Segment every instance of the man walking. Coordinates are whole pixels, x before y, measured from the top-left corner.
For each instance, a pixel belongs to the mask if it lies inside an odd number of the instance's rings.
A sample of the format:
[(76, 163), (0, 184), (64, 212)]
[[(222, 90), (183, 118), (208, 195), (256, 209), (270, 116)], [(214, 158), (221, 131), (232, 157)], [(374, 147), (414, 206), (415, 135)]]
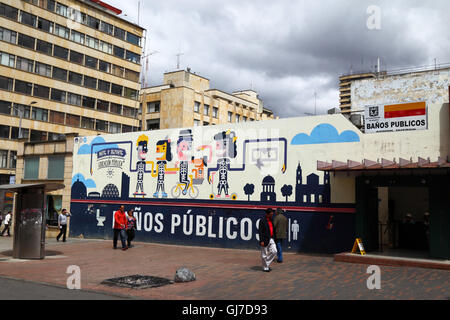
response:
[(63, 237), (63, 242), (66, 242), (66, 238), (67, 224), (68, 216), (70, 216), (66, 209), (63, 209), (61, 214), (58, 217), (58, 227), (60, 230), (60, 232), (56, 238), (57, 242), (58, 240), (58, 243), (61, 236)]
[(275, 246), (274, 238), (276, 231), (272, 221), (273, 214), (273, 210), (271, 208), (267, 208), (265, 213), (265, 217), (260, 220), (259, 225), (259, 238), (261, 249), (261, 254), (263, 270), (265, 272), (269, 272), (272, 270), (269, 266), (275, 258), (277, 253), (276, 244)]
[(122, 250), (127, 250), (128, 248), (126, 244), (127, 235), (126, 232), (127, 220), (123, 205), (121, 205), (119, 209), (114, 214), (114, 224), (113, 229), (114, 233), (113, 240), (113, 248), (117, 250), (117, 241), (120, 234), (120, 236), (122, 244)]
[(288, 222), (287, 218), (283, 215), (283, 211), (280, 207), (276, 209), (276, 214), (273, 220), (273, 222), (276, 232), (275, 239), (277, 250), (277, 262), (279, 263), (283, 263), (282, 248), (283, 243), (287, 236), (287, 228)]
[(11, 211), (9, 211), (5, 217), (4, 224), (4, 228), (1, 234), (2, 237), (7, 230), (7, 236), (10, 237), (10, 228), (12, 215), (11, 217)]

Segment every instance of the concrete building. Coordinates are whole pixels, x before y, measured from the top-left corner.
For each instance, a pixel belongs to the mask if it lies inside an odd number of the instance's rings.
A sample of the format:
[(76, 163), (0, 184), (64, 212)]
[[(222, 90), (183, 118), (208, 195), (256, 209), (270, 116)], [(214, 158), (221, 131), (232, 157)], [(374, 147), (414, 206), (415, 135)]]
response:
[(342, 114), (350, 114), (352, 110), (351, 95), (352, 82), (357, 80), (374, 78), (376, 75), (372, 73), (362, 73), (360, 74), (356, 74), (344, 75), (339, 78), (339, 89), (340, 93), (339, 98), (339, 106)]
[(210, 89), (210, 80), (189, 71), (181, 70), (164, 74), (164, 80), (162, 85), (142, 89), (141, 93), (142, 113), (142, 130), (149, 130), (173, 128), (192, 126), (200, 126), (263, 120), (275, 118), (272, 111), (263, 106), (263, 102), (259, 97), (257, 92), (250, 90), (235, 92), (230, 94), (217, 89)]
[[(0, 0), (0, 184), (14, 183), (17, 163), (18, 139), (23, 136), (28, 141), (59, 140), (63, 134), (76, 132), (82, 135), (94, 135), (100, 133), (117, 133), (135, 131), (139, 128), (138, 111), (139, 107), (138, 96), (140, 88), (139, 77), (144, 29), (119, 17), (120, 10), (100, 1), (84, 0)], [(4, 194), (0, 194), (0, 201), (10, 202)]]

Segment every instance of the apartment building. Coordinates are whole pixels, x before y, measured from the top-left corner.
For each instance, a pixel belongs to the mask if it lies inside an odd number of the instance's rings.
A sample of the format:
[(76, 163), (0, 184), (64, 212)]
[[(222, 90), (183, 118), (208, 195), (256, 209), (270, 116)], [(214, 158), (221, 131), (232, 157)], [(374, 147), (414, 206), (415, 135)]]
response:
[[(142, 44), (145, 31), (142, 27), (122, 19), (119, 15), (121, 11), (101, 1), (89, 0), (0, 0), (0, 184), (14, 182), (17, 160), (18, 140), (21, 136), (26, 141), (58, 140), (66, 133), (78, 133), (81, 137), (101, 133), (117, 133), (135, 131), (139, 129), (138, 111), (139, 107), (138, 97), (140, 88), (139, 77), (141, 66)], [(24, 176), (24, 180), (36, 178)]]
[(259, 97), (257, 92), (250, 90), (229, 93), (216, 89), (210, 89), (210, 80), (187, 70), (169, 72), (164, 74), (162, 85), (145, 88), (141, 89), (142, 117), (141, 130), (151, 130), (197, 126), (202, 126), (264, 120), (276, 118), (271, 110), (263, 106), (263, 102)]

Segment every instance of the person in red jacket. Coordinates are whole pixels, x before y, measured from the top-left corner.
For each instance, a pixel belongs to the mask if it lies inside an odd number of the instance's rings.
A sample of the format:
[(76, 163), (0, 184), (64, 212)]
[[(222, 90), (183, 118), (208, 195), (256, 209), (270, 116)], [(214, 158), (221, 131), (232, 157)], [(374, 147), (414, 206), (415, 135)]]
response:
[(114, 233), (113, 242), (113, 248), (117, 250), (117, 241), (120, 234), (120, 236), (122, 244), (122, 250), (127, 250), (128, 248), (126, 244), (127, 234), (126, 235), (127, 220), (124, 209), (124, 205), (121, 205), (119, 209), (119, 210), (114, 213), (114, 222), (113, 229)]

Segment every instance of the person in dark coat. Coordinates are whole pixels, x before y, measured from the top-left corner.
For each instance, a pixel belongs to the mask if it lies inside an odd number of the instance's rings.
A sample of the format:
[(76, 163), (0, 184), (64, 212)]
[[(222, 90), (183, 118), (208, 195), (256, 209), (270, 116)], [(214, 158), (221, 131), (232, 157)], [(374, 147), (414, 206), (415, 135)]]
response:
[(275, 258), (277, 254), (276, 244), (274, 240), (276, 232), (274, 225), (272, 221), (273, 214), (273, 210), (271, 208), (267, 208), (265, 213), (265, 217), (260, 220), (258, 228), (259, 228), (259, 242), (261, 249), (261, 255), (263, 270), (265, 272), (270, 272), (271, 270), (270, 265)]
[(282, 249), (283, 242), (287, 237), (287, 232), (288, 222), (287, 218), (283, 215), (283, 211), (281, 208), (277, 208), (275, 216), (273, 220), (273, 224), (274, 224), (276, 230), (275, 239), (277, 250), (277, 260), (278, 264), (283, 262)]

